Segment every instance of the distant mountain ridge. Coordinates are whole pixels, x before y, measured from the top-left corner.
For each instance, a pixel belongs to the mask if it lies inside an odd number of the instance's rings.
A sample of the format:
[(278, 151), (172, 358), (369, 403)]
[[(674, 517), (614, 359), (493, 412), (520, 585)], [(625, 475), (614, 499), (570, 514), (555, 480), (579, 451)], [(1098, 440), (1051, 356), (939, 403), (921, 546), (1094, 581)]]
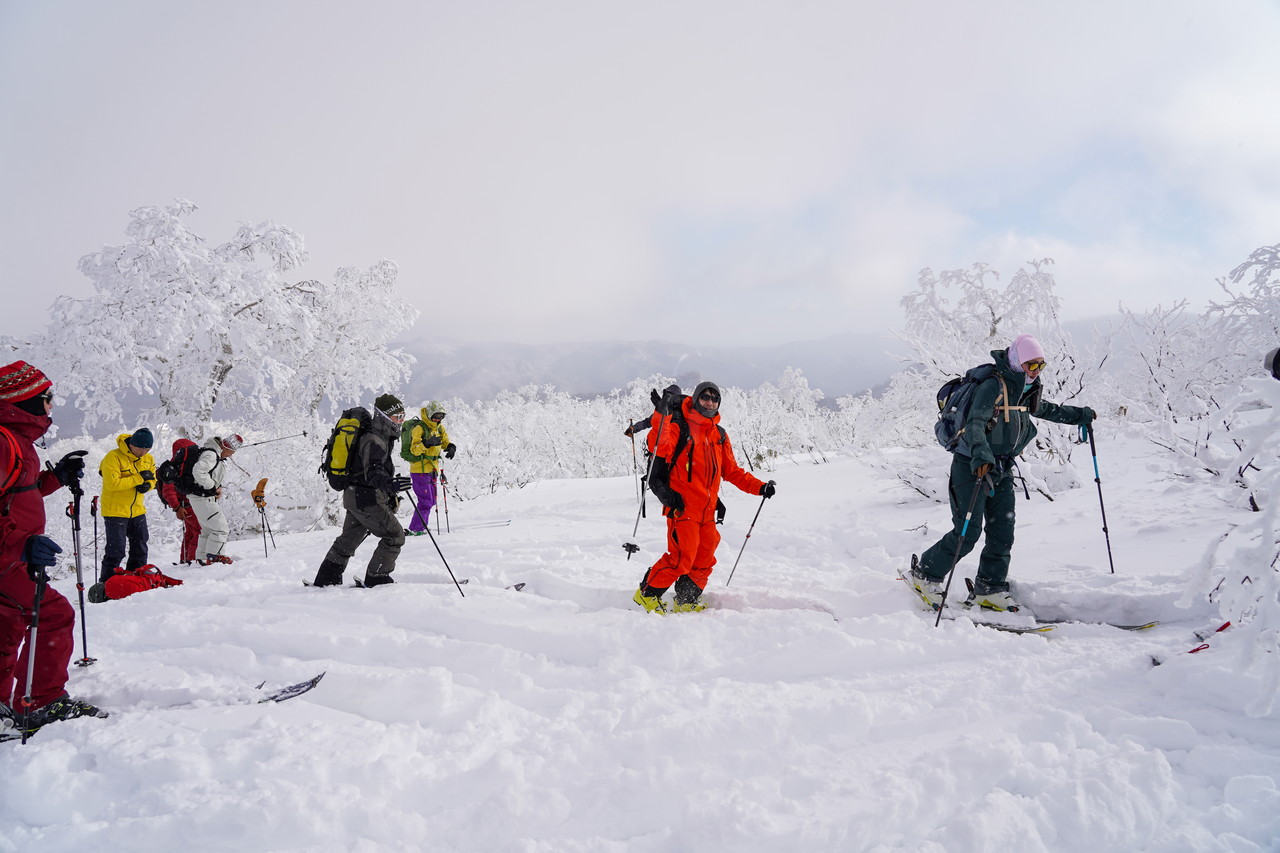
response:
[(765, 382), (777, 382), (787, 366), (801, 370), (813, 388), (821, 389), (828, 399), (862, 392), (885, 382), (900, 364), (884, 352), (897, 341), (853, 335), (840, 335), (817, 340), (770, 346), (726, 347), (696, 347), (662, 341), (632, 342), (574, 342), (543, 344), (482, 343), (435, 339), (402, 339), (393, 343), (418, 359), (404, 391), (410, 402), (454, 397), (469, 401), (491, 399), (496, 393), (530, 384), (555, 386), (558, 390), (584, 397), (606, 394), (637, 379), (660, 373), (690, 387), (705, 378), (727, 386), (754, 388)]

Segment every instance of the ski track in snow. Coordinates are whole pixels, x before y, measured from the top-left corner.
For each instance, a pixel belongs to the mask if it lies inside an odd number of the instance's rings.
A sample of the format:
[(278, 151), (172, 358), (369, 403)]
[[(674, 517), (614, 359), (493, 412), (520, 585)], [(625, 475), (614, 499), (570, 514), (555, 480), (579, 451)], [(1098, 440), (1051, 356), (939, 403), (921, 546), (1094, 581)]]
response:
[[(234, 566), (172, 569), (186, 584), (89, 607), (89, 651), (99, 663), (72, 672), (71, 691), (110, 710), (108, 720), (77, 720), (48, 727), (24, 746), (5, 744), (0, 851), (628, 851), (1244, 851), (1280, 850), (1280, 726), (1242, 713), (1260, 685), (1228, 661), (1222, 634), (1193, 656), (1194, 631), (1217, 625), (1208, 605), (1179, 608), (1189, 568), (1229, 518), (1219, 506), (1188, 507), (1195, 494), (1156, 480), (1136, 443), (1115, 451), (1103, 476), (1117, 572), (1109, 575), (1093, 480), (1053, 502), (1022, 500), (1011, 578), (1020, 599), (1043, 617), (1163, 623), (1139, 634), (1098, 625), (1064, 624), (1047, 636), (1000, 634), (962, 619), (936, 626), (895, 576), (946, 528), (947, 512), (850, 458), (778, 468), (779, 496), (766, 503), (730, 586), (724, 585), (760, 499), (724, 487), (730, 512), (703, 614), (643, 614), (629, 600), (639, 578), (664, 547), (661, 518), (643, 519), (632, 559), (622, 550), (636, 519), (634, 480), (550, 481), (449, 507), (457, 530), (435, 537), (466, 592), (461, 597), (427, 537), (408, 540), (390, 588), (306, 588), (337, 530), (275, 536), (278, 548), (264, 560), (260, 538), (231, 543)], [(255, 685), (289, 683), (328, 671), (318, 688), (284, 704), (257, 704)], [(153, 537), (153, 560), (167, 559), (177, 543)], [(349, 568), (362, 574), (373, 544), (366, 541)], [(50, 533), (70, 541), (63, 518), (51, 510)], [(959, 570), (972, 576), (975, 554)]]

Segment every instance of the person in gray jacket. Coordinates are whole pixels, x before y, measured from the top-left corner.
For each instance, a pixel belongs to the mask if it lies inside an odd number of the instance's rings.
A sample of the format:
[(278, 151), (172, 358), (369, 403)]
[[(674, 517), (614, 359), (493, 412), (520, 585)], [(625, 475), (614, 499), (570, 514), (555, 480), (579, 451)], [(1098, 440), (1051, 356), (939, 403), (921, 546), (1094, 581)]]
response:
[(195, 549), (196, 562), (206, 567), (215, 563), (233, 563), (232, 559), (222, 553), (228, 539), (229, 525), (219, 503), (226, 472), (224, 461), (232, 456), (244, 444), (240, 435), (232, 435), (226, 438), (213, 437), (203, 445), (191, 470), (191, 476), (195, 489), (187, 495), (189, 502), (199, 521), (201, 533)]
[(343, 491), (343, 505), (346, 513), (341, 534), (336, 538), (318, 570), (313, 586), (340, 585), (348, 563), (361, 543), (371, 534), (380, 538), (366, 569), (363, 586), (370, 587), (394, 582), (391, 575), (406, 537), (403, 527), (396, 516), (397, 493), (412, 488), (411, 477), (395, 475), (392, 449), (398, 444), (405, 413), (403, 403), (392, 394), (383, 394), (376, 399), (370, 425), (357, 435), (349, 462), (350, 482)]

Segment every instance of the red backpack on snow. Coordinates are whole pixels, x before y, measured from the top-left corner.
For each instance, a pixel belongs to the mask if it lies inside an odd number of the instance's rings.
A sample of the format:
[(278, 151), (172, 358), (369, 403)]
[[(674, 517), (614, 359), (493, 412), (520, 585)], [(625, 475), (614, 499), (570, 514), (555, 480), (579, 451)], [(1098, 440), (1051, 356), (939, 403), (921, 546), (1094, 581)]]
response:
[(115, 568), (115, 573), (104, 584), (104, 596), (110, 600), (116, 600), (147, 590), (182, 585), (183, 581), (169, 577), (161, 573), (155, 565), (149, 564), (136, 569)]

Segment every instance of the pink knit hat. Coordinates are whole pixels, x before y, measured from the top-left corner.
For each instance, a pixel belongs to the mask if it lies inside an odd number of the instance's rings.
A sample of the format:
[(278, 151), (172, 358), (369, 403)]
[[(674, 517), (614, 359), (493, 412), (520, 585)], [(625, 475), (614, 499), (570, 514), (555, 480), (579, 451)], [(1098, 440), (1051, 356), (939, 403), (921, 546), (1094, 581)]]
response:
[(1022, 364), (1028, 361), (1045, 358), (1044, 350), (1034, 336), (1027, 334), (1020, 334), (1007, 351), (1009, 363), (1015, 370), (1022, 372)]

